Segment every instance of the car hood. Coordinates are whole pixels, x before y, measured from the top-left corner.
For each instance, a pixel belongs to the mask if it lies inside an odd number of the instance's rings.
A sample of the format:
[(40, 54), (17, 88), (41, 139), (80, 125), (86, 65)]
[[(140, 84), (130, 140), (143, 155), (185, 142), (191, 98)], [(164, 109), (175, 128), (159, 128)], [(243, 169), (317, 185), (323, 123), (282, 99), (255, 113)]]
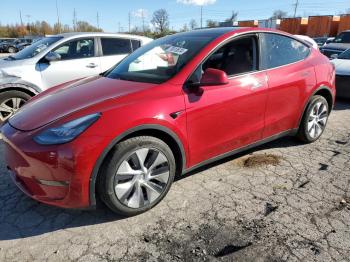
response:
[(19, 110), (14, 116), (9, 119), (9, 123), (16, 129), (24, 131), (29, 131), (37, 129), (52, 122), (70, 114), (97, 104), (107, 100), (123, 96), (154, 86), (156, 84), (140, 83), (113, 79), (97, 76), (99, 77), (92, 77), (64, 85), (59, 88), (53, 88), (54, 92), (49, 90), (35, 98)]
[(336, 74), (339, 75), (345, 75), (350, 76), (350, 60), (346, 59), (335, 59), (330, 61), (335, 65), (336, 70)]
[(348, 43), (330, 43), (326, 45), (322, 48), (325, 49), (329, 49), (343, 51), (348, 50), (346, 49), (350, 48), (350, 44)]

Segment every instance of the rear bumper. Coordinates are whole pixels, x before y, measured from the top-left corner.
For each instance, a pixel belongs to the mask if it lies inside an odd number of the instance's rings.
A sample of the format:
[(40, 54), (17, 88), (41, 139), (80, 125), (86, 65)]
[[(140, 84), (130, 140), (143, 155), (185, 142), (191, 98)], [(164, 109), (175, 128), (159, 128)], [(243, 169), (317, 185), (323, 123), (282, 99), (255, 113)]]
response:
[(30, 197), (40, 202), (47, 204), (65, 208), (86, 208), (90, 207), (89, 198), (89, 177), (86, 179), (83, 177), (87, 174), (81, 173), (77, 168), (74, 153), (74, 149), (69, 145), (64, 145), (57, 147), (42, 147), (36, 144), (28, 132), (21, 132), (13, 128), (7, 123), (2, 128), (2, 135), (5, 147), (4, 150), (5, 159), (13, 181), (18, 187), (22, 191)]
[(350, 75), (348, 76), (340, 75), (336, 75), (336, 88), (337, 94), (336, 96), (340, 98), (350, 98)]

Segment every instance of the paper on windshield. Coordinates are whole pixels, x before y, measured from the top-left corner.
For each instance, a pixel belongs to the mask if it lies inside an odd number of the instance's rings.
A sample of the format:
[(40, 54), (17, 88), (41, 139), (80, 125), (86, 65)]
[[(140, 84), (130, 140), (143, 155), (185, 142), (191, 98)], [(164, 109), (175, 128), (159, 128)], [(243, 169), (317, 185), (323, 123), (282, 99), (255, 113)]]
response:
[(189, 50), (184, 48), (174, 46), (170, 46), (170, 47), (166, 49), (166, 52), (175, 53), (173, 54), (182, 55), (184, 54)]

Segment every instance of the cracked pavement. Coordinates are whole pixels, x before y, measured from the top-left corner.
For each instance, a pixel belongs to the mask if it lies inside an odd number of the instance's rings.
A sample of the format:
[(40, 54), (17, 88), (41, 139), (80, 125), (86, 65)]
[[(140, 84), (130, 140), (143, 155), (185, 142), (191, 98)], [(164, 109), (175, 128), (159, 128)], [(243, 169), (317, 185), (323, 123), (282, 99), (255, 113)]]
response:
[[(116, 216), (103, 206), (94, 211), (64, 210), (40, 204), (30, 199), (20, 192), (9, 178), (2, 157), (0, 163), (0, 261), (183, 261), (350, 261), (350, 102), (338, 102), (330, 117), (327, 129), (320, 140), (312, 144), (302, 144), (291, 138), (284, 138), (208, 166), (175, 181), (167, 197), (157, 206), (147, 213), (131, 218), (124, 218)], [(0, 143), (0, 157), (3, 149)]]

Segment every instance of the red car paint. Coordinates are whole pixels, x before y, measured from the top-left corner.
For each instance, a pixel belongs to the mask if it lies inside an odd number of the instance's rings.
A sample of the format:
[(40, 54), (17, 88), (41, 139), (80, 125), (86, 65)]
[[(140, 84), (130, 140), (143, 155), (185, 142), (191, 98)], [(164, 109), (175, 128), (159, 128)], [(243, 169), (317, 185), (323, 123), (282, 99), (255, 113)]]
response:
[[(229, 82), (224, 85), (200, 87), (201, 92), (193, 92), (183, 85), (199, 63), (221, 43), (237, 35), (255, 32), (282, 32), (253, 28), (245, 28), (226, 33), (218, 37), (201, 50), (178, 74), (162, 84), (152, 84), (109, 79), (104, 77), (89, 78), (50, 89), (34, 98), (3, 126), (2, 131), (5, 144), (5, 158), (15, 182), (26, 194), (39, 201), (56, 206), (72, 208), (85, 208), (94, 204), (95, 180), (99, 165), (116, 140), (135, 130), (150, 130), (154, 127), (170, 134), (177, 139), (183, 159), (182, 173), (208, 160), (234, 150), (239, 149), (284, 132), (297, 129), (302, 115), (310, 97), (321, 87), (331, 92), (334, 101), (335, 93), (334, 70), (327, 58), (312, 48), (309, 57), (303, 61), (273, 69), (260, 71), (229, 78)], [(54, 127), (83, 116), (98, 112), (102, 113), (101, 118), (73, 141), (66, 144), (45, 146), (37, 144), (32, 138), (49, 127)], [(38, 180), (62, 182), (60, 186), (44, 184)]]

